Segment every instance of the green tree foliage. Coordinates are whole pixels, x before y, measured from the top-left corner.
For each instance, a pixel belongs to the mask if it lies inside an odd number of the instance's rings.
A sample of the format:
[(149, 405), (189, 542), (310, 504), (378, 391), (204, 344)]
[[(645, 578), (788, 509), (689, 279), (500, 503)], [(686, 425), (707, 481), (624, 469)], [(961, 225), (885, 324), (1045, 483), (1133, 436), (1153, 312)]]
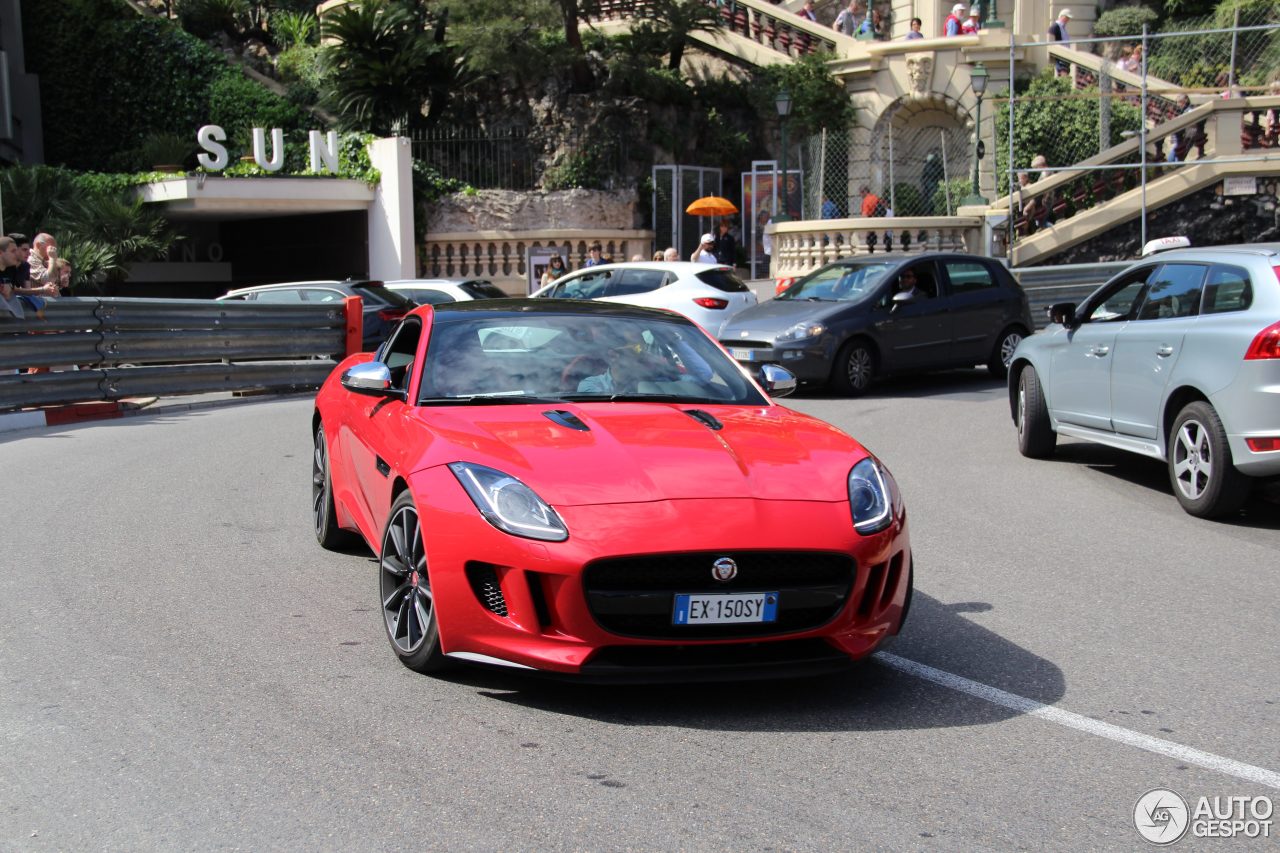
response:
[(1149, 31), (1155, 32), (1159, 14), (1150, 8), (1139, 6), (1124, 6), (1108, 10), (1099, 17), (1094, 26), (1094, 35), (1098, 37), (1113, 37), (1131, 35), (1140, 35), (1144, 24), (1148, 26)]
[(344, 127), (385, 135), (423, 126), (437, 120), (447, 107), (449, 97), (463, 82), (461, 56), (445, 40), (447, 12), (435, 17), (417, 0), (366, 0), (341, 6), (325, 20), (324, 36), (331, 41), (323, 50), (327, 84), (322, 98)]
[(850, 128), (854, 119), (854, 109), (845, 88), (830, 72), (820, 53), (807, 54), (791, 64), (778, 64), (758, 69), (755, 76), (758, 84), (751, 87), (756, 110), (763, 117), (776, 117), (775, 99), (780, 90), (786, 89), (792, 99), (792, 110), (789, 119), (789, 131), (796, 140), (813, 134), (824, 128), (836, 132)]
[(560, 22), (558, 6), (549, 0), (534, 0), (514, 5), (504, 0), (463, 0), (462, 4), (451, 8), (450, 40), (464, 57), (468, 71), (477, 77), (500, 78), (502, 84), (520, 90), (568, 67), (563, 34), (557, 27)]
[(638, 49), (656, 57), (666, 56), (666, 68), (671, 71), (679, 71), (685, 50), (693, 34), (699, 32), (713, 32), (719, 27), (719, 13), (716, 6), (700, 0), (653, 0), (644, 7), (644, 15), (632, 25), (630, 37)]
[(130, 264), (165, 257), (175, 243), (176, 237), (160, 213), (145, 206), (125, 184), (93, 174), (81, 175), (65, 169), (45, 166), (12, 166), (0, 172), (0, 191), (6, 203), (6, 227), (33, 236), (43, 230), (58, 236), (62, 255), (73, 265), (73, 292), (94, 292), (123, 279)]
[[(1026, 169), (1037, 154), (1043, 154), (1050, 166), (1058, 167), (1072, 164), (1122, 141), (1124, 132), (1139, 129), (1139, 108), (1115, 98), (1111, 103), (1110, 139), (1100, 147), (1100, 100), (1097, 96), (1097, 89), (1073, 90), (1069, 79), (1055, 76), (1050, 68), (1037, 76), (1018, 83), (1013, 145), (1015, 153), (1014, 168)], [(1009, 112), (1008, 100), (1002, 100), (996, 107), (996, 138), (1002, 142), (996, 146), (997, 178), (1000, 194), (1008, 193), (1008, 156)]]

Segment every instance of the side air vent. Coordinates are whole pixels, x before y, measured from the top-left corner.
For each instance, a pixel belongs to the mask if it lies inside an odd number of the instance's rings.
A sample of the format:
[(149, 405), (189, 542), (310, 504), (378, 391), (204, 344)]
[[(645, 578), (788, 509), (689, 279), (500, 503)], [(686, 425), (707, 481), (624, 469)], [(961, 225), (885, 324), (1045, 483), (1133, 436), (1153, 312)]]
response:
[(508, 616), (508, 611), (504, 596), (495, 570), (491, 566), (480, 564), (468, 564), (466, 573), (473, 591), (480, 603), (487, 609), (497, 615), (504, 618)]
[(543, 412), (543, 415), (553, 422), (564, 427), (580, 431), (590, 431), (590, 428), (575, 415), (570, 412), (562, 410), (552, 410)]
[(713, 430), (718, 431), (723, 428), (723, 424), (717, 419), (709, 413), (702, 410), (692, 409), (688, 410), (682, 410), (688, 415)]

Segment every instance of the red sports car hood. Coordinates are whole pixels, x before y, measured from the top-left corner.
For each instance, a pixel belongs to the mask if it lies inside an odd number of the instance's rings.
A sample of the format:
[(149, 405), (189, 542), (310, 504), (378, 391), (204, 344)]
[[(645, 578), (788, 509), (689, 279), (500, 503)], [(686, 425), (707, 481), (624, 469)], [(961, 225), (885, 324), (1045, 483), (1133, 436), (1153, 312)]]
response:
[[(518, 477), (551, 504), (561, 506), (640, 502), (674, 499), (748, 497), (776, 500), (847, 501), (847, 475), (854, 464), (869, 454), (859, 443), (829, 424), (778, 406), (755, 408), (665, 403), (585, 404), (562, 403), (544, 406), (424, 407), (414, 412), (434, 436), (421, 461), (423, 467), (458, 461), (481, 463)], [(558, 411), (576, 416), (587, 429), (582, 431), (555, 422), (545, 413)], [(718, 431), (688, 412), (700, 412), (723, 425)]]

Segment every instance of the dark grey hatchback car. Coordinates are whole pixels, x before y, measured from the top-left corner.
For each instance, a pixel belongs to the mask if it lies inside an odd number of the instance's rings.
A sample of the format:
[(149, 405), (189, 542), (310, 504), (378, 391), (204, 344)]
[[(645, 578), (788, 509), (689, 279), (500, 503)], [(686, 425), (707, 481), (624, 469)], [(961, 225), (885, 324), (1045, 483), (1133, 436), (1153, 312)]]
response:
[(836, 390), (855, 396), (866, 392), (875, 378), (898, 372), (987, 365), (993, 375), (1003, 378), (1016, 345), (1034, 329), (1026, 295), (1003, 265), (994, 260), (962, 254), (932, 253), (865, 255), (830, 263), (801, 279), (777, 297), (736, 314), (722, 329), (719, 339), (735, 359), (753, 369), (767, 362), (787, 367), (803, 384), (831, 384)]

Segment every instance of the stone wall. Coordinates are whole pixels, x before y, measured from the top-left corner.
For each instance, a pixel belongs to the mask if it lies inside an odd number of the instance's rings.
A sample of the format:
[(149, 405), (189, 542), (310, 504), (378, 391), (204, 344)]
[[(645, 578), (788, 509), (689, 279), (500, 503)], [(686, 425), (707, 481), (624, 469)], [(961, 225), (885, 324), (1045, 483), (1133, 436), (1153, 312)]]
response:
[(425, 221), (419, 227), (420, 234), (461, 233), (480, 231), (517, 232), (559, 230), (631, 230), (650, 226), (640, 220), (636, 189), (606, 190), (571, 189), (558, 191), (532, 191), (480, 190), (472, 194), (455, 193), (427, 206)]
[[(1147, 240), (1168, 236), (1188, 236), (1194, 246), (1222, 245), (1274, 241), (1280, 240), (1280, 205), (1277, 198), (1277, 181), (1272, 178), (1258, 178), (1258, 194), (1241, 196), (1222, 196), (1222, 183), (1216, 184), (1148, 214)], [(1141, 220), (1135, 219), (1119, 225), (1103, 234), (1054, 255), (1048, 264), (1093, 263), (1137, 259), (1141, 250)]]

